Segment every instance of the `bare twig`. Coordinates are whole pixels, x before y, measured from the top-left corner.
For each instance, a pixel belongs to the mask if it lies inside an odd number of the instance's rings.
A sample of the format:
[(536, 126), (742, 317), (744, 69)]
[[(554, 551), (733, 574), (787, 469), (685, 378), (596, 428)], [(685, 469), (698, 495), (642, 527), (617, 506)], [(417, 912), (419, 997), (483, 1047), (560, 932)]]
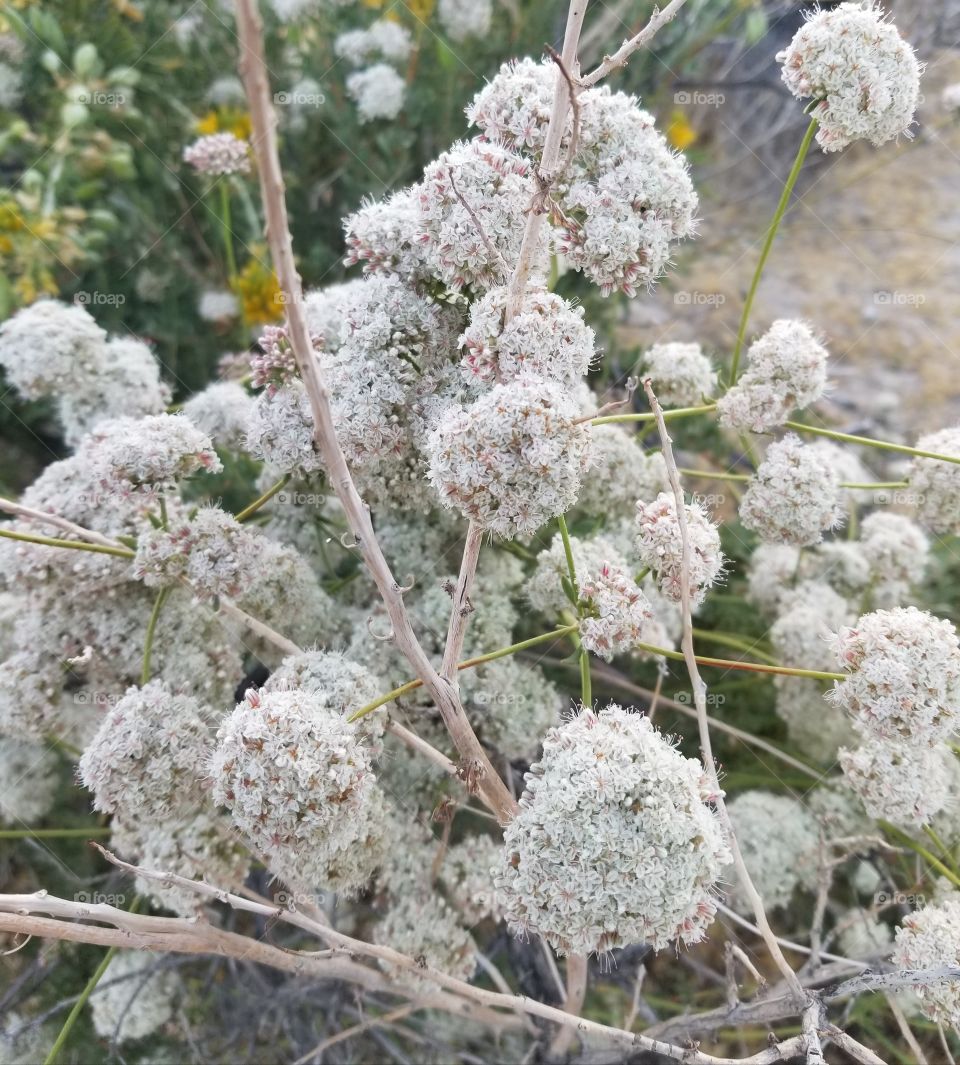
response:
[[(577, 1016), (581, 1013), (586, 996), (588, 977), (588, 962), (586, 956), (572, 954), (567, 957), (566, 972), (566, 993), (563, 1008), (566, 1013)], [(564, 1027), (558, 1031), (550, 1047), (551, 1057), (561, 1058), (566, 1054), (573, 1040), (574, 1032), (571, 1027)]]
[(565, 160), (558, 174), (557, 179), (567, 172), (576, 156), (579, 147), (580, 125), (580, 106), (577, 98), (578, 89), (560, 54), (548, 43), (545, 47), (546, 52), (558, 67), (568, 86), (569, 98), (572, 119), (570, 136)]
[(240, 49), (240, 67), (251, 115), (268, 242), (286, 307), (290, 342), (308, 396), (313, 417), (316, 446), (323, 459), (329, 481), (340, 500), (344, 514), (385, 605), (399, 647), (434, 699), (443, 721), (463, 759), (479, 767), (475, 777), (479, 793), (502, 822), (509, 822), (516, 810), (515, 801), (487, 757), (468, 720), (455, 686), (439, 674), (417, 639), (405, 607), (402, 594), (376, 538), (368, 509), (359, 495), (335, 432), (329, 393), (310, 340), (303, 303), (301, 281), (295, 265), (276, 136), (276, 116), (272, 103), (264, 51), (262, 25), (255, 0), (237, 0), (236, 12)]
[(87, 529), (59, 516), (36, 510), (5, 498), (0, 498), (0, 510), (39, 524), (43, 524), (53, 526), (70, 533), (85, 541), (103, 546), (118, 547), (124, 547), (121, 543), (95, 531)]
[(926, 1057), (911, 1028), (907, 1019), (895, 998), (892, 994), (886, 994), (885, 998), (903, 1037), (915, 1059), (916, 1065), (928, 1065)]
[(861, 1065), (888, 1065), (885, 1061), (868, 1048), (861, 1044), (835, 1025), (830, 1024), (825, 1027), (824, 1032), (836, 1045)]
[(452, 684), (457, 685), (458, 664), (464, 643), (471, 610), (470, 598), (482, 543), (483, 529), (471, 520), (468, 527), (457, 585), (454, 592), (441, 670), (441, 676)]
[(623, 43), (619, 49), (612, 55), (605, 56), (602, 62), (590, 73), (580, 78), (579, 83), (581, 87), (588, 87), (595, 84), (615, 69), (624, 67), (633, 53), (648, 43), (657, 32), (677, 15), (686, 0), (671, 0), (663, 10), (656, 9), (646, 26), (633, 37)]

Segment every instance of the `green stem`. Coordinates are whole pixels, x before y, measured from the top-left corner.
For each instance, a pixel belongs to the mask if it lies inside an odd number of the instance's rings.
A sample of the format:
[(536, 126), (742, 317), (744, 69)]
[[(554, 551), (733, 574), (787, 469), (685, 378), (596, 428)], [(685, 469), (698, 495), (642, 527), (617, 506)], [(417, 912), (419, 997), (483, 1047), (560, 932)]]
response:
[[(804, 677), (815, 679), (837, 681), (846, 679), (846, 674), (836, 673), (781, 666), (714, 658), (696, 655), (695, 659), (698, 664), (727, 669), (781, 675)], [(649, 653), (678, 661), (684, 661), (684, 655), (680, 652), (640, 642), (633, 646)]]
[(266, 492), (235, 515), (236, 520), (241, 523), (246, 521), (283, 489), (290, 480), (291, 474), (287, 473), (282, 478), (269, 488)]
[(43, 839), (70, 838), (90, 838), (96, 836), (108, 836), (112, 830), (108, 827), (90, 827), (86, 828), (60, 829), (46, 829), (0, 830), (0, 840), (10, 840), (30, 838)]
[(748, 640), (740, 638), (735, 635), (708, 630), (693, 628), (693, 636), (723, 646), (727, 646), (753, 655), (767, 664), (775, 666), (779, 664), (775, 658), (760, 649)]
[(634, 577), (635, 583), (639, 585), (651, 572), (651, 567), (643, 567)]
[(564, 514), (558, 517), (558, 525), (563, 545), (568, 574), (575, 595), (579, 600), (579, 586), (577, 580), (571, 542)]
[(957, 464), (960, 464), (960, 455), (948, 455), (884, 441), (840, 432), (803, 424), (795, 421), (786, 421), (784, 425), (799, 432), (804, 432), (827, 437), (838, 441), (857, 444), (895, 452)]
[[(590, 425), (616, 424), (638, 422), (643, 423), (655, 421), (655, 416), (651, 413), (628, 413), (630, 414), (613, 415), (598, 417), (591, 420)], [(667, 421), (713, 411), (717, 408), (715, 402), (702, 405), (684, 408), (676, 408), (663, 412), (663, 417)]]
[(679, 468), (680, 474), (713, 480), (746, 482), (751, 479), (750, 475), (733, 473), (728, 473), (690, 468)]
[(960, 877), (935, 856), (930, 851), (914, 840), (910, 835), (889, 822), (882, 820), (878, 820), (878, 824), (887, 832), (917, 854), (924, 858), (929, 864), (948, 879), (955, 887), (960, 887)]
[(136, 552), (120, 547), (66, 540), (13, 531), (0, 528), (0, 537), (4, 537), (25, 542), (49, 546), (80, 550), (126, 558), (134, 558)]
[[(462, 670), (475, 667), (544, 643), (564, 638), (577, 630), (577, 625), (568, 625), (480, 656), (465, 660), (458, 664), (457, 669)], [(390, 702), (421, 687), (424, 683), (419, 678), (408, 682), (379, 697), (374, 701), (360, 708), (349, 717), (347, 721), (354, 722)]]
[(161, 588), (157, 595), (148, 623), (146, 632), (141, 675), (141, 686), (145, 685), (150, 681), (151, 673), (151, 659), (155, 633), (161, 610), (169, 592), (169, 588)]
[[(571, 639), (578, 651), (581, 681), (581, 704), (585, 707), (592, 706), (592, 683), (589, 654), (588, 650), (584, 647), (577, 631), (570, 633)], [(577, 603), (577, 614), (578, 620), (582, 618), (583, 613), (571, 542), (564, 514), (558, 517), (558, 525), (563, 544), (569, 578)]]
[(221, 230), (227, 264), (228, 278), (232, 284), (237, 275), (237, 269), (233, 245), (231, 226), (230, 189), (226, 180), (219, 181), (220, 205), (221, 209), (220, 216)]
[[(110, 947), (84, 988), (67, 1017), (59, 1034), (50, 1051), (44, 1061), (44, 1065), (53, 1065), (64, 1046), (75, 1023), (90, 997), (105, 973), (110, 962), (116, 953), (118, 947)], [(139, 899), (135, 899), (128, 912), (135, 913), (139, 907)]]
[(733, 354), (729, 382), (731, 386), (736, 383), (742, 351), (749, 319), (755, 298), (764, 269), (780, 225), (789, 205), (793, 190), (801, 170), (818, 125), (818, 119), (812, 118), (808, 126), (781, 194), (777, 208), (766, 234), (760, 257), (751, 282), (742, 312)]

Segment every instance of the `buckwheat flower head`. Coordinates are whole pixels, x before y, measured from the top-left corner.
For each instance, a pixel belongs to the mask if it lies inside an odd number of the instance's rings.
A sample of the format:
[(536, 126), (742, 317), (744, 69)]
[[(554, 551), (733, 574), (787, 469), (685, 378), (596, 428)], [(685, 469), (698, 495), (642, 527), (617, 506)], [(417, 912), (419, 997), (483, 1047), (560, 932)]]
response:
[(133, 575), (150, 587), (168, 587), (184, 579), (189, 581), (195, 593), (203, 599), (224, 595), (236, 599), (252, 582), (262, 562), (262, 538), (243, 526), (231, 515), (217, 507), (206, 506), (193, 513), (185, 513), (170, 518), (167, 528), (149, 529), (138, 537)]
[(183, 412), (198, 429), (210, 436), (216, 446), (231, 450), (243, 449), (247, 425), (254, 402), (252, 398), (239, 383), (232, 381), (219, 381), (211, 384), (188, 399), (183, 406)]
[[(35, 647), (15, 651), (2, 664), (6, 687), (5, 697), (0, 707), (0, 733), (39, 740), (55, 729), (59, 712), (59, 698), (67, 673), (59, 661), (41, 653)], [(23, 611), (19, 617), (23, 625)]]
[(489, 140), (502, 143), (518, 151), (532, 150), (536, 155), (542, 150), (552, 109), (553, 99), (559, 73), (555, 65), (540, 63), (530, 58), (523, 58), (502, 63), (498, 73), (474, 98), (465, 110), (470, 123), (480, 128)]
[(666, 407), (678, 407), (699, 404), (713, 395), (717, 387), (717, 372), (698, 344), (670, 342), (652, 345), (642, 356), (643, 375), (650, 378), (655, 392), (660, 402)]
[(841, 748), (838, 758), (847, 783), (860, 798), (868, 814), (872, 817), (889, 821), (902, 827), (917, 828), (927, 823), (947, 806), (950, 800), (952, 752), (947, 748), (897, 743), (870, 737), (855, 749)]
[(823, 542), (800, 554), (797, 576), (806, 581), (818, 581), (826, 584), (846, 599), (855, 599), (862, 595), (871, 581), (871, 568), (861, 543), (847, 540), (834, 540)]
[(658, 950), (677, 940), (687, 943), (701, 942), (715, 913), (714, 889), (730, 853), (701, 762), (681, 756), (647, 719), (613, 704), (597, 712), (586, 710), (545, 736), (542, 757), (528, 773), (519, 813), (506, 829), (496, 881), (498, 901), (514, 934), (540, 934), (561, 954), (600, 953), (632, 943), (647, 943)]
[[(786, 723), (791, 743), (811, 758), (825, 764), (835, 764), (839, 748), (856, 743), (856, 735), (846, 714), (839, 708), (826, 700), (822, 683), (814, 678), (778, 675), (773, 678), (776, 715)], [(800, 667), (812, 668), (809, 660)]]
[(789, 434), (781, 440), (770, 445), (740, 504), (740, 520), (745, 527), (755, 532), (764, 542), (792, 544), (802, 546), (820, 543), (823, 532), (842, 524), (844, 514), (840, 492), (831, 469), (793, 434)]
[(108, 813), (121, 812), (129, 818), (150, 818), (168, 816), (186, 803), (202, 800), (201, 773), (210, 749), (210, 733), (204, 708), (191, 696), (173, 693), (162, 681), (152, 681), (140, 688), (132, 687), (105, 713), (98, 731), (79, 761), (79, 779), (94, 794), (93, 809)]
[(351, 73), (346, 79), (347, 92), (357, 105), (358, 119), (363, 123), (379, 120), (391, 120), (397, 116), (403, 108), (406, 91), (406, 84), (402, 76), (391, 66), (385, 63), (376, 63), (365, 69)]
[[(258, 341), (260, 351), (252, 355), (250, 360), (251, 372), (251, 383), (254, 389), (268, 388), (272, 391), (289, 384), (300, 376), (287, 326), (266, 325)], [(315, 352), (320, 352), (323, 347), (321, 338), (313, 334), (310, 339)]]
[(0, 363), (8, 381), (24, 399), (34, 399), (64, 391), (76, 375), (97, 377), (105, 361), (106, 334), (82, 306), (44, 299), (20, 310), (0, 325)]
[(150, 488), (171, 484), (197, 471), (218, 472), (223, 468), (209, 437), (182, 415), (158, 414), (139, 419), (120, 418), (99, 424), (87, 440), (87, 447), (103, 465), (109, 477), (128, 483), (133, 488)]
[(875, 511), (862, 520), (860, 536), (864, 555), (869, 563), (873, 580), (873, 600), (876, 605), (886, 607), (899, 605), (909, 593), (910, 587), (923, 579), (929, 558), (929, 540), (918, 525), (904, 515), (886, 511)]
[(637, 500), (650, 499), (670, 488), (665, 463), (661, 451), (645, 452), (637, 436), (616, 423), (591, 426), (590, 467), (583, 481), (577, 501), (577, 509), (587, 514), (606, 513), (608, 517), (632, 516)]
[(322, 469), (323, 460), (314, 443), (314, 423), (308, 395), (302, 381), (297, 380), (272, 393), (266, 390), (258, 395), (250, 411), (246, 427), (246, 447), (255, 457), (260, 458), (280, 473), (307, 474)]
[(494, 884), (494, 869), (500, 862), (501, 842), (486, 834), (470, 835), (449, 848), (440, 869), (440, 877), (450, 893), (451, 902), (470, 926), (488, 918), (498, 921), (502, 918), (502, 910), (497, 901)]
[(208, 322), (222, 324), (236, 318), (240, 311), (240, 306), (236, 295), (228, 289), (209, 289), (203, 291), (198, 299), (197, 312), (201, 319)]
[(910, 131), (918, 99), (921, 67), (910, 45), (904, 41), (896, 27), (885, 20), (883, 10), (871, 0), (861, 3), (848, 1), (828, 10), (816, 10), (794, 37), (789, 46), (775, 57), (782, 66), (782, 79), (793, 94), (800, 99), (812, 98), (818, 101), (810, 113), (820, 121), (816, 139), (824, 151), (838, 151), (858, 139), (868, 139), (875, 147)]
[(746, 598), (768, 616), (778, 612), (784, 596), (788, 593), (797, 574), (801, 558), (800, 551), (792, 545), (760, 543), (750, 557), (747, 576), (748, 585)]
[[(960, 533), (960, 464), (920, 457), (913, 459), (908, 474), (911, 493), (916, 501), (918, 521), (934, 533), (951, 534)], [(923, 436), (917, 442), (918, 449), (960, 457), (960, 427), (953, 427)]]
[(104, 973), (101, 986), (94, 991), (90, 1001), (93, 1026), (98, 1035), (120, 1043), (145, 1038), (170, 1020), (174, 1011), (173, 1000), (179, 986), (175, 974), (161, 968), (162, 963), (148, 951), (120, 950), (112, 957)]
[(747, 351), (746, 368), (736, 384), (718, 399), (717, 406), (721, 424), (729, 428), (762, 432), (783, 424), (794, 410), (806, 408), (823, 394), (826, 384), (827, 351), (804, 322), (790, 319), (775, 320), (767, 332), (753, 343)]
[(953, 624), (912, 607), (876, 611), (862, 616), (853, 627), (842, 627), (832, 641), (837, 660), (849, 675), (832, 689), (829, 697), (850, 714), (858, 730), (869, 736), (931, 746), (952, 736), (960, 720), (960, 644)]
[(840, 929), (837, 942), (842, 955), (856, 960), (877, 959), (888, 956), (893, 940), (893, 932), (889, 926), (863, 909), (854, 909), (841, 916), (836, 925)]
[(428, 438), (429, 477), (445, 506), (456, 506), (464, 516), (505, 539), (533, 533), (551, 518), (566, 511), (574, 504), (588, 460), (589, 428), (576, 422), (576, 410), (556, 384), (531, 376), (495, 387), (466, 409), (451, 409)]
[(264, 692), (251, 691), (219, 727), (216, 747), (209, 763), (214, 801), (230, 810), (236, 827), (267, 861), (272, 873), (297, 885), (321, 883), (350, 895), (360, 889), (378, 864), (383, 845), (383, 798), (372, 771), (370, 753), (357, 729), (306, 689)]
[[(681, 574), (683, 569), (682, 541), (675, 500), (673, 493), (661, 492), (651, 503), (637, 502), (636, 509), (637, 538), (636, 545), (641, 564), (656, 575), (658, 588), (667, 599), (680, 603), (682, 596)], [(724, 561), (717, 528), (698, 501), (685, 505), (686, 524), (690, 550), (689, 594), (694, 605), (702, 602), (708, 588), (716, 582), (723, 571)]]
[[(917, 970), (933, 970), (960, 965), (960, 899), (949, 898), (935, 905), (928, 905), (905, 917), (896, 932), (896, 941), (891, 960), (896, 969)], [(920, 985), (915, 988), (922, 1004), (923, 1013), (935, 1022), (949, 1025), (955, 1029), (960, 1028), (960, 987), (954, 979), (929, 985)]]
[(394, 274), (406, 280), (423, 278), (428, 272), (420, 236), (422, 231), (418, 188), (411, 188), (398, 191), (385, 200), (365, 203), (360, 209), (344, 219), (347, 254), (343, 263), (348, 266), (361, 263), (365, 273), (381, 273)]
[(201, 137), (183, 150), (184, 161), (191, 165), (199, 173), (212, 176), (221, 176), (235, 174), (248, 174), (251, 170), (250, 147), (249, 143), (228, 132), (222, 132)]
[(483, 37), (489, 32), (493, 14), (493, 0), (439, 0), (437, 12), (441, 24), (448, 37), (455, 42), (462, 42), (472, 37)]
[[(816, 855), (819, 842), (817, 822), (809, 810), (795, 799), (760, 790), (742, 792), (725, 805), (747, 869), (766, 906), (772, 908), (788, 906), (797, 888), (809, 890), (816, 886), (818, 866)], [(731, 868), (730, 877), (733, 883), (729, 904), (740, 913), (751, 912), (750, 902), (744, 895)]]
[[(385, 917), (373, 929), (374, 942), (423, 961), (424, 965), (461, 980), (470, 980), (476, 967), (476, 947), (469, 933), (460, 922), (456, 913), (438, 893), (409, 893), (394, 899)], [(381, 965), (396, 981), (415, 985), (420, 992), (439, 988), (430, 979), (381, 961)]]
[(504, 318), (509, 292), (504, 286), (489, 291), (471, 307), (469, 324), (460, 338), (460, 346), (464, 353), (461, 364), (467, 375), (488, 383), (503, 383), (527, 375), (537, 376), (571, 387), (587, 372), (595, 357), (593, 330), (583, 322), (583, 310), (557, 295), (538, 287), (527, 287), (519, 312), (504, 325)]
[[(538, 553), (535, 567), (525, 581), (524, 593), (527, 600), (534, 609), (548, 615), (555, 615), (570, 607), (570, 600), (564, 588), (564, 583), (568, 578), (568, 569), (563, 542), (560, 535), (556, 533), (547, 549)], [(598, 570), (607, 559), (618, 568), (626, 568), (627, 562), (610, 537), (601, 534), (590, 538), (570, 536), (570, 544), (577, 576)]]
[(9, 825), (35, 824), (49, 812), (56, 802), (58, 785), (58, 762), (56, 756), (46, 745), (4, 735), (0, 737), (0, 773), (5, 784), (0, 794), (0, 822)]
[(397, 63), (404, 63), (410, 56), (413, 46), (412, 38), (409, 30), (400, 23), (387, 19), (379, 19), (367, 28), (350, 30), (340, 34), (334, 39), (334, 51), (337, 56), (346, 60), (355, 65), (360, 65), (372, 56), (377, 55)]
[(513, 263), (518, 260), (532, 188), (529, 163), (502, 145), (475, 139), (468, 142), (459, 142), (425, 168), (423, 180), (418, 188), (421, 214), (421, 241), (437, 276), (456, 291), (467, 285), (482, 290), (506, 283)]
[(649, 602), (632, 577), (622, 569), (605, 561), (600, 568), (579, 578), (580, 596), (585, 605), (585, 615), (579, 622), (579, 633), (583, 647), (608, 661), (616, 654), (629, 650), (644, 638), (647, 623), (653, 616)]

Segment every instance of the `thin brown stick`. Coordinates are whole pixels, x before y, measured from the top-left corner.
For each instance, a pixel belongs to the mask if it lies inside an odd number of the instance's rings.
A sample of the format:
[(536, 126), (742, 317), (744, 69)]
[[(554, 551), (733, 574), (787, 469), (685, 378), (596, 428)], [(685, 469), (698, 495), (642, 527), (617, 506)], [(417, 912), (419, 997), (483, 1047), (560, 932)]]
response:
[(686, 0), (671, 0), (663, 10), (656, 9), (646, 26), (633, 37), (623, 43), (614, 54), (605, 56), (602, 62), (590, 73), (580, 78), (579, 83), (582, 88), (594, 85), (615, 69), (624, 67), (633, 53), (649, 42), (658, 31), (675, 17)]
[[(588, 961), (586, 956), (572, 954), (567, 957), (566, 972), (566, 995), (563, 1007), (564, 1011), (574, 1016), (580, 1016), (586, 996), (588, 977)], [(574, 1031), (569, 1027), (564, 1027), (558, 1031), (550, 1047), (550, 1057), (563, 1058), (573, 1041)]]
[(458, 581), (452, 596), (452, 604), (440, 675), (452, 684), (457, 684), (458, 663), (463, 649), (470, 614), (473, 610), (470, 598), (482, 543), (483, 529), (472, 520), (469, 524), (465, 542)]

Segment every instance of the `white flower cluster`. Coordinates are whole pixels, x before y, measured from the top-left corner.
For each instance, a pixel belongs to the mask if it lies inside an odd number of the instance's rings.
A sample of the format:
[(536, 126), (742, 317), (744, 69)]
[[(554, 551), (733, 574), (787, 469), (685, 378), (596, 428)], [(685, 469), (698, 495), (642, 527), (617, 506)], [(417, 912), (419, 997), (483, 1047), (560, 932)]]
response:
[[(656, 575), (659, 590), (668, 600), (682, 602), (683, 549), (675, 498), (672, 493), (662, 492), (651, 503), (638, 501), (636, 507), (637, 538), (636, 547), (641, 563)], [(690, 548), (689, 571), (689, 594), (693, 604), (702, 603), (708, 589), (717, 581), (723, 571), (724, 563), (718, 530), (700, 503), (685, 504), (686, 528)]]
[(239, 450), (243, 448), (247, 424), (251, 415), (253, 400), (239, 383), (232, 381), (217, 381), (190, 397), (183, 406), (183, 413), (192, 423), (209, 436), (217, 446), (230, 450)]
[(346, 77), (346, 86), (347, 92), (357, 105), (357, 111), (360, 122), (365, 123), (378, 120), (392, 120), (402, 111), (405, 99), (406, 84), (403, 78), (393, 67), (386, 63), (376, 63), (364, 69), (353, 72)]
[(467, 923), (474, 925), (487, 918), (497, 921), (502, 920), (503, 912), (497, 901), (494, 884), (494, 871), (500, 860), (502, 844), (489, 835), (482, 834), (468, 836), (447, 850), (439, 875), (450, 894), (451, 901)]
[(645, 452), (635, 435), (616, 423), (591, 426), (590, 468), (584, 479), (577, 502), (577, 508), (584, 513), (593, 515), (604, 513), (613, 518), (632, 518), (636, 501), (653, 498), (670, 487), (665, 463), (661, 451)]
[[(298, 377), (299, 373), (297, 364), (286, 326), (267, 325), (258, 341), (260, 352), (253, 354), (250, 359), (252, 386), (257, 389), (266, 388), (273, 391), (289, 383)], [(322, 351), (322, 342), (318, 336), (310, 336), (315, 351)]]
[[(436, 969), (452, 977), (466, 981), (472, 977), (476, 966), (476, 945), (458, 919), (456, 912), (438, 894), (425, 892), (397, 896), (383, 919), (374, 927), (373, 936), (375, 942), (422, 961), (424, 966)], [(386, 962), (380, 963), (400, 983), (414, 983), (420, 993), (438, 988), (434, 982)]]
[(56, 756), (44, 744), (27, 741), (19, 737), (0, 735), (0, 778), (5, 782), (0, 795), (0, 823), (17, 826), (34, 825), (51, 810), (56, 800), (59, 774)]
[(769, 330), (752, 344), (747, 351), (746, 368), (735, 385), (718, 400), (717, 407), (721, 424), (729, 428), (762, 432), (783, 424), (795, 409), (803, 409), (820, 398), (825, 389), (828, 352), (804, 322), (791, 319), (781, 319), (773, 322)]
[(608, 661), (616, 654), (629, 650), (644, 639), (647, 622), (653, 617), (649, 602), (632, 577), (620, 568), (605, 560), (600, 568), (579, 578), (580, 593), (586, 612), (579, 624), (579, 633), (583, 647)]
[(94, 795), (93, 809), (108, 813), (120, 813), (130, 820), (161, 818), (191, 802), (200, 802), (203, 797), (200, 772), (210, 750), (210, 729), (207, 721), (208, 713), (192, 696), (173, 693), (162, 681), (152, 681), (141, 688), (131, 687), (105, 714), (97, 734), (86, 748), (79, 762), (79, 779)]
[(701, 762), (681, 756), (645, 718), (612, 704), (597, 713), (587, 710), (545, 736), (541, 761), (531, 767), (517, 817), (508, 826), (496, 882), (499, 902), (514, 933), (539, 933), (560, 953), (601, 953), (630, 943), (647, 943), (659, 950), (676, 940), (691, 944), (702, 940), (715, 912), (713, 892), (730, 854)]
[(296, 886), (322, 884), (349, 895), (358, 891), (368, 879), (379, 861), (383, 845), (383, 798), (373, 774), (369, 749), (362, 742), (361, 731), (310, 691), (293, 689), (257, 692), (252, 690), (220, 726), (210, 765), (214, 801), (229, 808), (235, 824), (276, 875)]
[[(547, 549), (537, 555), (536, 565), (524, 582), (524, 593), (527, 600), (534, 609), (548, 616), (555, 616), (572, 606), (562, 584), (568, 577), (568, 569), (562, 537), (556, 533)], [(602, 534), (588, 538), (570, 536), (570, 544), (577, 576), (598, 571), (607, 561), (619, 568), (626, 568), (627, 562), (611, 538)]]
[(156, 488), (170, 485), (197, 471), (220, 472), (222, 466), (209, 437), (182, 415), (158, 414), (139, 419), (121, 418), (101, 423), (85, 440), (85, 456), (102, 464), (104, 483), (115, 487), (118, 482), (126, 483), (128, 490)]
[[(818, 863), (816, 857), (819, 841), (817, 822), (811, 812), (793, 798), (760, 790), (742, 792), (725, 805), (750, 877), (767, 907), (787, 907), (797, 889), (811, 890), (817, 883)], [(729, 904), (740, 913), (752, 913), (750, 902), (736, 880), (736, 874), (732, 868), (727, 872), (733, 883)]]
[[(420, 218), (419, 192), (416, 188), (400, 190), (386, 200), (369, 202), (345, 219), (343, 225), (345, 233), (347, 252), (344, 262), (347, 267), (361, 262), (365, 273), (376, 272), (395, 275), (405, 280), (416, 280), (428, 274), (424, 249), (420, 239), (422, 230)], [(311, 302), (315, 303), (324, 293), (342, 290), (346, 286), (333, 286), (329, 289), (307, 295), (306, 311), (312, 328), (316, 328), (311, 311)], [(355, 281), (346, 285), (359, 284)]]
[(334, 51), (337, 56), (355, 65), (360, 65), (373, 56), (378, 56), (401, 64), (408, 59), (413, 49), (413, 42), (409, 30), (397, 21), (380, 18), (366, 28), (350, 30), (339, 34), (334, 41)]
[(534, 532), (549, 519), (568, 510), (575, 501), (588, 460), (589, 428), (576, 422), (576, 410), (558, 386), (546, 380), (530, 377), (495, 387), (466, 409), (454, 409), (441, 419), (427, 441), (431, 481), (446, 506), (454, 506), (481, 527), (507, 539)]
[(467, 376), (489, 383), (502, 383), (526, 376), (543, 377), (572, 389), (587, 372), (595, 356), (593, 330), (584, 323), (582, 309), (543, 288), (530, 286), (526, 291), (519, 311), (504, 325), (508, 291), (504, 286), (492, 289), (471, 306), (469, 324), (459, 340), (464, 354), (461, 364)]
[(240, 306), (236, 295), (228, 289), (207, 289), (202, 291), (197, 303), (197, 312), (200, 318), (215, 325), (222, 326), (236, 318), (239, 314)]
[[(928, 905), (904, 918), (896, 933), (896, 942), (891, 961), (897, 969), (916, 970), (933, 970), (960, 965), (960, 898), (949, 898), (935, 905)], [(960, 1029), (960, 986), (953, 979), (929, 985), (921, 985), (916, 988), (925, 1015), (934, 1021)]]
[(172, 1019), (178, 983), (175, 974), (159, 967), (158, 960), (149, 951), (121, 950), (110, 961), (90, 1001), (93, 1026), (99, 1036), (119, 1043), (146, 1038)]
[(892, 607), (902, 602), (909, 593), (911, 587), (923, 579), (929, 559), (929, 541), (918, 525), (904, 515), (886, 511), (875, 511), (862, 520), (860, 535), (863, 553), (870, 567), (872, 581), (871, 590), (874, 604), (881, 607)]
[(854, 750), (844, 748), (839, 751), (839, 761), (847, 782), (860, 798), (871, 817), (887, 820), (897, 825), (914, 828), (929, 823), (932, 818), (945, 808), (951, 796), (953, 754), (946, 748), (894, 743), (870, 737)]
[(484, 37), (490, 30), (493, 13), (493, 0), (439, 0), (437, 7), (437, 14), (442, 27), (451, 40), (460, 43), (472, 37)]
[(949, 738), (957, 729), (960, 716), (960, 644), (953, 624), (912, 607), (877, 611), (861, 616), (854, 626), (841, 628), (832, 642), (837, 659), (849, 675), (832, 689), (829, 697), (849, 713), (859, 731), (882, 740), (930, 746)]
[(245, 439), (248, 450), (280, 473), (308, 474), (322, 469), (323, 462), (314, 442), (314, 424), (309, 398), (302, 380), (294, 380), (285, 387), (272, 392), (266, 390), (259, 395), (249, 411)]
[[(911, 492), (916, 500), (918, 518), (925, 527), (936, 533), (947, 534), (960, 534), (960, 464), (934, 459), (917, 457), (913, 460), (908, 474)], [(960, 458), (960, 428), (954, 427), (923, 436), (917, 442), (918, 449)]]
[(876, 147), (909, 131), (918, 101), (921, 67), (910, 45), (904, 41), (896, 27), (885, 20), (882, 9), (872, 0), (846, 2), (825, 10), (817, 9), (777, 59), (782, 65), (782, 79), (796, 97), (818, 101), (810, 113), (820, 122), (816, 139), (824, 151), (838, 151), (858, 139), (867, 139)]
[(210, 176), (222, 176), (234, 174), (248, 174), (251, 169), (250, 146), (248, 142), (228, 132), (221, 132), (200, 137), (183, 151), (183, 159), (199, 173)]
[(660, 403), (666, 407), (679, 407), (699, 404), (712, 397), (717, 387), (717, 373), (710, 361), (703, 353), (700, 344), (693, 343), (667, 342), (654, 345), (645, 352), (641, 360), (643, 376), (651, 379), (653, 389)]
[(426, 167), (418, 190), (422, 231), (421, 240), (437, 276), (456, 291), (468, 285), (483, 291), (506, 282), (518, 258), (532, 192), (529, 162), (502, 145), (475, 139), (468, 142), (459, 142)]
[(844, 516), (843, 503), (833, 470), (810, 448), (801, 443), (797, 435), (789, 434), (781, 440), (770, 445), (741, 501), (739, 513), (742, 524), (767, 542), (792, 544), (800, 546), (819, 543), (824, 532), (841, 524)]
[(122, 416), (139, 417), (161, 413), (170, 400), (170, 389), (160, 380), (158, 364), (149, 346), (133, 338), (110, 339), (83, 307), (50, 300), (41, 300), (18, 312), (0, 326), (0, 361), (8, 380), (25, 399), (53, 398), (67, 443), (73, 447), (101, 421)]

